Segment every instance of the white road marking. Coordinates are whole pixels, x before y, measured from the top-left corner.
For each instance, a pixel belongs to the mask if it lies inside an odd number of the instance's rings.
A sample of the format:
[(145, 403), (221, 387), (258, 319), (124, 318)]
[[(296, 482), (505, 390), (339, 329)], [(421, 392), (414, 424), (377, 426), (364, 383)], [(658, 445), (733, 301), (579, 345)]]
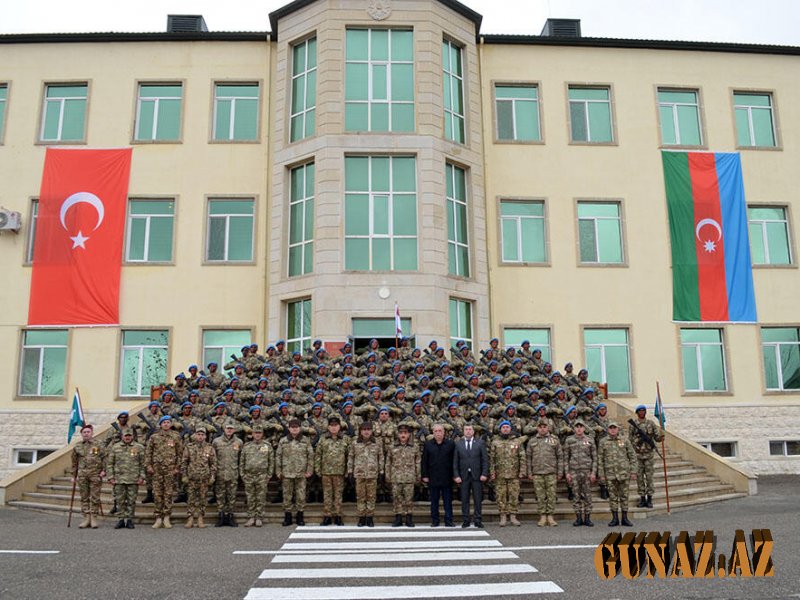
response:
[(0, 554), (37, 554), (41, 555), (54, 554), (59, 554), (61, 551), (49, 550), (0, 550)]
[(369, 578), (412, 577), (426, 577), (470, 575), (485, 575), (523, 573), (536, 573), (537, 569), (527, 564), (507, 563), (504, 564), (483, 565), (476, 569), (475, 565), (394, 567), (348, 568), (346, 573), (340, 568), (275, 569), (267, 569), (262, 572), (259, 579), (333, 579), (345, 577), (354, 579)]
[[(295, 532), (290, 535), (288, 539), (328, 539), (332, 540), (339, 539), (348, 539), (369, 538), (373, 539), (388, 538), (432, 538), (443, 537), (437, 532), (429, 530), (416, 531), (413, 529), (406, 529), (401, 532), (379, 531), (375, 532), (363, 531), (345, 531), (339, 532), (333, 531), (327, 532)], [(464, 531), (452, 532), (449, 537), (457, 538), (468, 537), (485, 537), (490, 536), (488, 532), (480, 530), (475, 530), (471, 531), (465, 530)]]
[(553, 593), (563, 592), (562, 588), (550, 581), (541, 582), (520, 582), (449, 585), (395, 586), (358, 586), (338, 587), (252, 588), (244, 600), (350, 600), (430, 598), (455, 597), (459, 598), (493, 596)]
[(573, 549), (586, 549), (590, 548), (593, 549), (597, 548), (597, 544), (593, 545), (561, 545), (539, 546), (525, 546), (509, 547), (505, 549), (518, 551), (531, 550), (550, 550)]
[(479, 552), (442, 552), (432, 553), (428, 552), (412, 553), (385, 553), (363, 554), (354, 555), (350, 554), (282, 554), (274, 557), (271, 563), (331, 563), (357, 561), (362, 562), (417, 562), (450, 561), (476, 561), (520, 559), (515, 553), (509, 551), (502, 550), (498, 551)]
[[(405, 548), (445, 548), (454, 549), (454, 542), (450, 540), (441, 540), (437, 541), (403, 541), (381, 542), (315, 542), (285, 543), (282, 549), (291, 550), (335, 550), (358, 549), (380, 549), (385, 550)], [(502, 545), (498, 540), (470, 540), (466, 542), (472, 547), (498, 547)]]

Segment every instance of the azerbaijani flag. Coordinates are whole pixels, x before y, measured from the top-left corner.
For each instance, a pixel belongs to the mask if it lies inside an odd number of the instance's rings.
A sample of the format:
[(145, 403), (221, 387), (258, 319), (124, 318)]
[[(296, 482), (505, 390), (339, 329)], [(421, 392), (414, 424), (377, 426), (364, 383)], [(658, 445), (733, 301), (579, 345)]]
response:
[(673, 152), (663, 151), (662, 156), (672, 249), (673, 283), (673, 317), (674, 321), (753, 322), (757, 321), (752, 273), (746, 208), (740, 158), (736, 153)]

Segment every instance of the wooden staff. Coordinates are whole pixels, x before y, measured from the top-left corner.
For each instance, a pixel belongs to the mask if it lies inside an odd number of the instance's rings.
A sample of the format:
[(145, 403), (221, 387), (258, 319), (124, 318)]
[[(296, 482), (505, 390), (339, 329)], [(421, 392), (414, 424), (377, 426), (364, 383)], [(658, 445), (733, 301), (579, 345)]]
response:
[[(664, 434), (661, 441), (662, 449), (662, 460), (665, 482), (665, 489), (667, 513), (671, 515), (668, 484), (668, 477), (666, 461), (665, 438)], [(660, 406), (659, 421), (663, 421), (665, 426), (664, 409), (663, 401), (661, 401), (659, 382), (657, 380), (657, 396)]]

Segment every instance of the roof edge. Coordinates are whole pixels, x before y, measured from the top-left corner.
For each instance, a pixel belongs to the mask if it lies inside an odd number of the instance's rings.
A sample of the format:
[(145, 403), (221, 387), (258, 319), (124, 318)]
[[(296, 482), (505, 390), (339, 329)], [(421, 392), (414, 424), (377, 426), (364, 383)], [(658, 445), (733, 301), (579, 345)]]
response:
[(93, 43), (116, 42), (149, 42), (158, 41), (175, 42), (198, 41), (269, 41), (270, 37), (269, 32), (141, 32), (137, 33), (101, 32), (94, 33), (38, 33), (0, 34), (0, 44), (51, 43)]

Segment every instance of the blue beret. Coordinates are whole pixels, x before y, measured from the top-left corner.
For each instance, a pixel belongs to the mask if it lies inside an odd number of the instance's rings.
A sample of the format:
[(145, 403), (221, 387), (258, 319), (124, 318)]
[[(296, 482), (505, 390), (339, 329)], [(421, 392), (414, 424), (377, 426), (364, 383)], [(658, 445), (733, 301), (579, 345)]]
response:
[(251, 406), (248, 412), (251, 413), (252, 413), (257, 410), (260, 411), (261, 411), (261, 407), (257, 405), (252, 405), (254, 406)]
[(124, 410), (119, 413), (117, 418), (118, 418), (124, 415), (125, 416), (129, 416), (129, 415), (128, 411), (124, 411)]
[(498, 428), (499, 428), (505, 425), (511, 426), (511, 423), (507, 420), (503, 420), (498, 424)]
[(412, 404), (412, 409), (415, 406), (420, 405), (420, 406), (422, 405), (422, 401), (420, 400), (415, 400)]
[(226, 406), (225, 402), (220, 401), (215, 404), (213, 408), (215, 410), (220, 407), (225, 408)]
[(531, 388), (528, 393), (528, 396), (530, 396), (533, 394), (538, 394), (539, 392), (540, 391), (536, 388)]
[(275, 345), (280, 345), (285, 344), (285, 340), (281, 339), (277, 341)]
[(169, 395), (174, 397), (174, 393), (170, 390), (166, 390), (162, 393), (161, 398), (163, 399), (167, 397)]
[(234, 394), (234, 390), (230, 388), (227, 388), (223, 393), (223, 395), (232, 394)]
[(546, 405), (544, 403), (540, 403), (536, 408), (536, 412), (540, 411), (542, 409), (546, 409)]
[(642, 404), (641, 404), (637, 406), (636, 405), (635, 412), (637, 412), (642, 409), (646, 410), (646, 406)]
[(380, 408), (379, 413), (387, 412), (388, 414), (389, 410), (388, 407), (384, 406)]
[(450, 402), (447, 407), (449, 411), (450, 408), (458, 408), (458, 404), (454, 402)]
[(187, 370), (196, 369), (199, 367), (195, 364), (191, 364), (187, 369)]
[(182, 409), (187, 407), (193, 408), (194, 405), (190, 402), (188, 401), (186, 401), (182, 403), (181, 407)]
[(217, 366), (218, 366), (218, 363), (213, 361), (207, 364), (207, 368), (210, 368), (212, 365)]
[(430, 395), (432, 394), (431, 390), (425, 390), (421, 393), (421, 397), (426, 397), (424, 396)]
[(159, 420), (159, 426), (162, 422), (166, 421), (170, 421), (171, 423), (172, 417), (168, 415), (163, 415)]
[(395, 394), (396, 395), (401, 393), (405, 393), (405, 389), (402, 387), (400, 387), (396, 389)]
[(595, 411), (597, 411), (601, 408), (607, 408), (607, 405), (604, 403), (599, 403), (595, 409)]
[(489, 407), (489, 405), (485, 403), (481, 403), (478, 407), (478, 410), (481, 411), (486, 408), (488, 409)]
[(312, 404), (312, 409), (317, 408), (322, 408), (322, 404), (318, 402), (316, 402)]
[(354, 405), (353, 404), (353, 402), (349, 400), (348, 400), (344, 402), (342, 406), (345, 407), (349, 405), (350, 406)]
[(569, 415), (570, 414), (576, 410), (575, 406), (571, 406), (565, 410), (565, 415)]
[(148, 408), (150, 408), (154, 406), (159, 407), (161, 406), (160, 402), (153, 400), (155, 401), (151, 401), (148, 405)]
[(284, 407), (288, 408), (288, 403), (284, 402), (281, 402), (278, 407), (280, 409), (284, 408)]

